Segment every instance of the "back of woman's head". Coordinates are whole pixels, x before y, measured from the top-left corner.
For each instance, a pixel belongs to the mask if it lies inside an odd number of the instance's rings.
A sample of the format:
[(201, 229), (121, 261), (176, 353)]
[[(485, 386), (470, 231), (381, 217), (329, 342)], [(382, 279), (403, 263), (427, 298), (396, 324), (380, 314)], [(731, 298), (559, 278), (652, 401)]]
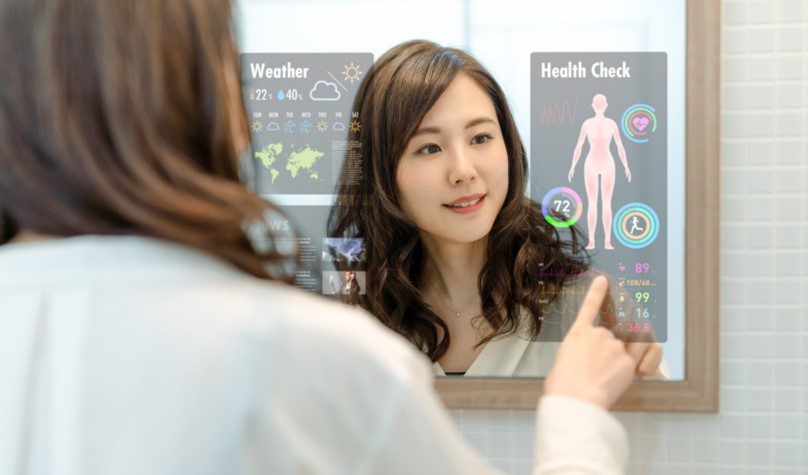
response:
[(238, 57), (231, 26), (230, 0), (0, 0), (0, 223), (0, 245), (22, 229), (53, 236), (137, 234), (170, 240), (212, 252), (257, 276), (267, 276), (266, 266), (282, 258), (273, 248), (259, 256), (251, 247), (244, 222), (255, 222), (273, 208), (243, 187), (238, 180), (238, 158), (249, 138), (237, 69)]

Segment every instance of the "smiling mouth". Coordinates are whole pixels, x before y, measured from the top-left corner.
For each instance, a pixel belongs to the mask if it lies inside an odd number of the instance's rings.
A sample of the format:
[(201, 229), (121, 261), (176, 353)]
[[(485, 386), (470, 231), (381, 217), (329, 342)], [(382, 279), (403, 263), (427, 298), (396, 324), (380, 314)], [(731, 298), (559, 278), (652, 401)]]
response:
[(452, 211), (461, 212), (468, 212), (473, 211), (480, 208), (484, 200), (487, 195), (477, 195), (471, 197), (463, 198), (455, 201), (450, 204), (443, 204), (444, 207)]
[(459, 203), (451, 205), (445, 205), (451, 208), (463, 208), (476, 205), (482, 198), (478, 198), (473, 200)]

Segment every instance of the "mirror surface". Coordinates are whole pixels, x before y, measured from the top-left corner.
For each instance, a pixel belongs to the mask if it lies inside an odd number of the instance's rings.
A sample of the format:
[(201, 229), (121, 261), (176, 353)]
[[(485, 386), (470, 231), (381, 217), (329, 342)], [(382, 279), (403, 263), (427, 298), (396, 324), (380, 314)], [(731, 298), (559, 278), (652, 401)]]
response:
[[(660, 0), (633, 2), (404, 1), (275, 1), (241, 0), (237, 5), (245, 99), (252, 126), (253, 148), (245, 161), (246, 176), (257, 192), (279, 205), (289, 218), (274, 225), (299, 229), (303, 266), (297, 284), (311, 291), (368, 307), (385, 256), (399, 255), (409, 236), (398, 231), (401, 223), (375, 220), (376, 236), (329, 233), (328, 216), (338, 199), (339, 182), (358, 186), (368, 168), (363, 138), (386, 128), (354, 109), (360, 86), (374, 62), (400, 43), (419, 38), (467, 52), (485, 68), (502, 91), (527, 155), (525, 196), (531, 199), (542, 228), (557, 234), (557, 242), (568, 246), (576, 229), (581, 245), (558, 254), (532, 254), (534, 265), (514, 266), (512, 256), (503, 274), (490, 272), (488, 280), (524, 281), (518, 290), (531, 304), (513, 305), (514, 311), (483, 309), (499, 302), (495, 284), (485, 296), (470, 291), (483, 264), (488, 237), (500, 227), (493, 221), (508, 199), (508, 172), (515, 168), (502, 115), (485, 85), (468, 73), (453, 78), (437, 98), (421, 97), (429, 106), (417, 124), (407, 124), (406, 101), (429, 90), (411, 83), (407, 94), (398, 92), (406, 80), (375, 85), (390, 101), (376, 104), (403, 127), (440, 129), (413, 137), (399, 147), (397, 160), (377, 162), (394, 168), (385, 184), (418, 234), (405, 271), (418, 293), (399, 282), (375, 301), (383, 324), (407, 327), (401, 332), (428, 354), (441, 354), (435, 363), (436, 374), (451, 377), (543, 377), (550, 369), (558, 343), (573, 321), (590, 279), (601, 272), (611, 279), (611, 304), (604, 305), (601, 321), (627, 341), (660, 341), (665, 356), (654, 378), (684, 380), (685, 64), (685, 3)], [(424, 331), (407, 319), (424, 307), (444, 323)], [(416, 76), (418, 53), (409, 52), (409, 81), (433, 76)], [(451, 345), (442, 349), (429, 336), (449, 332)], [(402, 311), (395, 302), (415, 296), (419, 302)], [(397, 245), (377, 245), (387, 232)], [(576, 256), (589, 255), (589, 264), (580, 268)], [(383, 206), (375, 195), (362, 206)], [(545, 241), (522, 252), (547, 249)], [(344, 219), (375, 214), (357, 212)]]

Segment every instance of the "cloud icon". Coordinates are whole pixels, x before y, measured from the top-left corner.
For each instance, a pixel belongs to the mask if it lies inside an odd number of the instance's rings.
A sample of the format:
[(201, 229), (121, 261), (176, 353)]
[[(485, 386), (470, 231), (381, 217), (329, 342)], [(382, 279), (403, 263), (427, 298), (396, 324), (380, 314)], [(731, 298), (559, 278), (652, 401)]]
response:
[(267, 126), (267, 130), (272, 131), (279, 131), (280, 129), (279, 124), (276, 122), (270, 122)]
[(335, 122), (332, 127), (333, 130), (336, 131), (343, 131), (345, 130), (345, 126), (343, 123), (339, 122)]
[(313, 101), (336, 101), (340, 99), (341, 95), (335, 83), (328, 82), (323, 80), (318, 80), (308, 94)]

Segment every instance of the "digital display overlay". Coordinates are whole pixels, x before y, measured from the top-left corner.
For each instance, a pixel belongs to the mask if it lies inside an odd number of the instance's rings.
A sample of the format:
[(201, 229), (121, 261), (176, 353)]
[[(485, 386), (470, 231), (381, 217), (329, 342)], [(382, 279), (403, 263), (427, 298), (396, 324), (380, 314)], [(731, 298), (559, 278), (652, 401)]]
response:
[(568, 232), (572, 225), (581, 232), (595, 269), (615, 277), (617, 289), (612, 289), (616, 302), (615, 314), (623, 334), (652, 335), (659, 342), (667, 341), (667, 217), (668, 165), (667, 149), (667, 54), (659, 52), (589, 53), (533, 52), (531, 56), (531, 198), (541, 204), (545, 219), (552, 225)]
[(358, 115), (350, 112), (362, 76), (372, 64), (373, 56), (369, 53), (243, 53), (241, 57), (241, 74), (244, 81), (244, 96), (249, 115), (252, 140), (253, 184), (260, 195), (328, 195), (334, 193), (344, 158), (357, 148), (348, 142), (348, 131), (358, 131), (362, 127)]
[[(342, 240), (327, 237), (327, 220), (345, 158), (361, 152), (361, 144), (350, 141), (349, 133), (362, 130), (358, 113), (352, 113), (352, 107), (360, 82), (374, 61), (372, 53), (244, 53), (240, 56), (244, 98), (249, 118), (251, 138), (251, 149), (247, 158), (245, 180), (255, 192), (276, 204), (289, 219), (281, 225), (295, 229), (299, 235), (296, 244), (301, 253), (301, 266), (296, 277), (296, 285), (308, 291), (337, 296), (362, 295), (365, 291), (365, 277), (362, 271), (364, 252), (361, 240)], [(349, 272), (337, 272), (335, 264), (347, 264), (353, 269)], [(361, 178), (361, 170), (355, 170), (349, 177)]]

